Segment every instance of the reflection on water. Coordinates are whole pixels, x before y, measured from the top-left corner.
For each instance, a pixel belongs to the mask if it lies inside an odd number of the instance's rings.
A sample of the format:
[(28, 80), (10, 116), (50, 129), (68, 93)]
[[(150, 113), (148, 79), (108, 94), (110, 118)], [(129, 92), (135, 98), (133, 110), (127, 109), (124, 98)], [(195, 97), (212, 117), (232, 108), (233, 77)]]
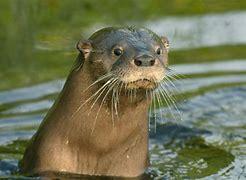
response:
[[(246, 56), (241, 48), (246, 44), (246, 12), (234, 12), (230, 13), (195, 16), (191, 17), (171, 17), (144, 23), (159, 34), (165, 34), (170, 38), (172, 46), (172, 54), (179, 58), (174, 60), (178, 64), (171, 64), (170, 68), (185, 76), (182, 80), (173, 81), (179, 90), (178, 99), (178, 107), (182, 117), (182, 121), (178, 121), (178, 113), (173, 106), (171, 110), (165, 106), (160, 107), (153, 112), (157, 114), (157, 130), (150, 130), (150, 156), (152, 164), (147, 173), (155, 179), (187, 179), (194, 178), (217, 179), (244, 179), (246, 175), (246, 96)], [(60, 50), (69, 49), (71, 42), (58, 37), (51, 38), (43, 37), (32, 38), (33, 44), (27, 46), (35, 47), (34, 56), (30, 57), (29, 51), (23, 47), (26, 54), (21, 55), (19, 59), (36, 57), (35, 65), (30, 65), (30, 69), (37, 67), (32, 71), (23, 73), (19, 70), (30, 63), (27, 59), (24, 63), (20, 69), (15, 69), (10, 72), (8, 77), (17, 81), (23, 76), (22, 83), (26, 81), (26, 75), (34, 75), (42, 80), (49, 79), (56, 79), (34, 85), (15, 89), (15, 82), (4, 91), (0, 91), (0, 177), (18, 177), (17, 168), (18, 161), (21, 157), (28, 141), (35, 132), (43, 118), (61, 90), (64, 83), (64, 76), (68, 69), (68, 65), (72, 65), (71, 61), (64, 63), (66, 59), (75, 59), (73, 52), (65, 50), (70, 55), (65, 55), (54, 48), (54, 44), (59, 44)], [(208, 52), (204, 47), (198, 50), (194, 48), (212, 46)], [(221, 45), (226, 45), (228, 51), (224, 51)], [(218, 50), (213, 54), (209, 53), (214, 49)], [(180, 100), (181, 94), (185, 101)], [(151, 119), (153, 122), (153, 114), (150, 114)], [(6, 73), (4, 69), (0, 76)], [(199, 55), (194, 57), (193, 52)], [(61, 37), (66, 35), (60, 33)], [(184, 52), (179, 49), (186, 49)], [(75, 33), (71, 28), (71, 33)], [(177, 119), (173, 119), (174, 114)], [(233, 52), (229, 51), (234, 48)]]
[(234, 12), (232, 13), (218, 14), (212, 15), (208, 15), (193, 17), (189, 17), (179, 18), (173, 17), (158, 21), (154, 22), (147, 23), (147, 26), (152, 29), (159, 34), (165, 34), (168, 38), (169, 36), (172, 43), (172, 47), (176, 49), (187, 49), (200, 47), (205, 46), (212, 46), (228, 44), (230, 45), (235, 44), (246, 44), (246, 35), (245, 37), (246, 29), (246, 12)]

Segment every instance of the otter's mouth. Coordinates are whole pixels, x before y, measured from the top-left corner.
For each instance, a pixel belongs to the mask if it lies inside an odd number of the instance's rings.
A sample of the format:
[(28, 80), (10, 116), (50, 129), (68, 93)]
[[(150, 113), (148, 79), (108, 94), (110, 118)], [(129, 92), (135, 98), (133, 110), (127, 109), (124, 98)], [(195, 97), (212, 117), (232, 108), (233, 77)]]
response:
[(153, 89), (157, 87), (157, 83), (153, 80), (148, 79), (144, 78), (145, 79), (139, 79), (135, 81), (128, 82), (126, 87), (130, 89)]

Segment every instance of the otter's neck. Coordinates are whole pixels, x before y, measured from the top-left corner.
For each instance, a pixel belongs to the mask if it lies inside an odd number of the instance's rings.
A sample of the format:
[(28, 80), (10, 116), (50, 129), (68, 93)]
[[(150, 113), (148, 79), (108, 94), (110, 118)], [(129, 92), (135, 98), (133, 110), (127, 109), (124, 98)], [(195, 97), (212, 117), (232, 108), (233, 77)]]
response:
[(105, 126), (109, 126), (112, 128), (116, 128), (124, 123), (124, 126), (130, 126), (131, 131), (133, 131), (140, 126), (147, 124), (148, 108), (150, 101), (146, 99), (145, 92), (130, 93), (122, 91), (118, 96), (116, 101), (111, 88), (110, 92), (108, 87), (103, 90), (97, 91), (104, 85), (99, 83), (94, 84), (95, 80), (91, 75), (93, 71), (88, 66), (88, 62), (85, 62), (84, 67), (76, 71), (77, 70), (72, 71), (67, 80), (63, 90), (60, 97), (58, 101), (61, 109), (66, 110), (67, 121), (71, 122), (78, 121), (87, 123), (95, 121), (94, 124), (96, 129), (98, 124), (106, 122)]
[[(119, 99), (118, 115), (114, 114), (112, 117), (112, 109), (110, 99), (106, 98), (105, 103), (101, 103), (102, 99), (100, 97), (96, 103), (95, 101), (85, 103), (95, 92), (94, 88), (86, 90), (94, 81), (91, 76), (86, 62), (83, 68), (79, 70), (71, 72), (67, 80), (63, 90), (53, 109), (48, 114), (40, 130), (47, 134), (48, 138), (44, 141), (50, 143), (57, 141), (59, 146), (65, 146), (69, 149), (63, 152), (69, 151), (71, 155), (70, 159), (68, 153), (58, 155), (65, 158), (66, 166), (65, 171), (84, 174), (97, 175), (124, 176), (132, 176), (141, 175), (148, 164), (148, 103), (143, 97), (139, 100), (131, 102), (127, 95), (121, 95)], [(94, 102), (93, 109), (91, 107)]]

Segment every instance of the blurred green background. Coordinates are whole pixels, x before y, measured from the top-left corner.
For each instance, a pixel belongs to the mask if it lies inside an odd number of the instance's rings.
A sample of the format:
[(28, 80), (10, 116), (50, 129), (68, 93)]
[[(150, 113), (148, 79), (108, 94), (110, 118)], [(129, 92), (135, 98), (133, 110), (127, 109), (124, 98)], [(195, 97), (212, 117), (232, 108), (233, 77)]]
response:
[[(246, 0), (183, 0), (155, 0), (151, 1), (145, 0), (124, 1), (110, 0), (47, 0), (0, 0), (0, 52), (0, 89), (6, 89), (25, 86), (35, 83), (65, 77), (67, 74), (71, 65), (75, 58), (77, 53), (73, 47), (80, 38), (88, 38), (93, 29), (93, 25), (126, 25), (130, 24), (141, 25), (145, 22), (157, 19), (164, 19), (170, 16), (183, 16), (200, 15), (210, 13), (221, 13), (229, 11), (237, 11), (246, 9)], [(202, 60), (229, 59), (232, 57), (241, 58), (246, 56), (243, 51), (246, 47), (245, 45), (238, 46), (229, 45), (199, 49), (188, 51), (182, 50), (170, 52), (170, 63), (179, 63), (193, 61), (192, 57)]]

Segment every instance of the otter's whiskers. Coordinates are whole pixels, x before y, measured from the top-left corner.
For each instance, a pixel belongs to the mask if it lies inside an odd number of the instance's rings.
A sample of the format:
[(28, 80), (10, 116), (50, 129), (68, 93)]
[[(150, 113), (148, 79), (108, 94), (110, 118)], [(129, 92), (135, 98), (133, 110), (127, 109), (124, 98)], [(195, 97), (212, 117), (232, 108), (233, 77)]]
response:
[[(108, 90), (104, 96), (102, 100), (98, 110), (95, 118), (94, 123), (91, 134), (92, 134), (95, 128), (96, 122), (97, 119), (100, 111), (105, 100), (107, 96), (118, 82), (118, 78), (112, 78), (112, 82), (111, 82), (109, 86), (108, 84)], [(112, 119), (113, 123), (114, 123), (114, 122)], [(113, 113), (112, 111), (111, 113)]]
[[(73, 119), (75, 115), (79, 112), (84, 105), (90, 101), (103, 89), (111, 82), (111, 79), (109, 79), (100, 89), (93, 94), (86, 100), (85, 101), (85, 102), (80, 105), (72, 115), (71, 118)], [(113, 75), (111, 73), (107, 73), (109, 74), (104, 75), (98, 79), (86, 88), (83, 92), (87, 91), (90, 88), (94, 85), (111, 76)]]
[[(175, 94), (181, 93), (180, 92), (180, 91), (176, 86), (173, 81), (181, 81), (178, 79), (181, 79), (179, 75), (173, 73), (170, 75), (171, 74), (166, 74), (162, 81), (158, 82), (154, 79), (154, 81), (157, 85), (158, 88), (157, 89), (153, 91), (149, 91), (149, 93), (146, 89), (146, 96), (148, 99), (148, 94), (150, 94), (150, 99), (152, 99), (152, 101), (151, 105), (149, 109), (149, 114), (154, 116), (154, 127), (156, 132), (157, 122), (157, 116), (155, 111), (159, 108), (160, 112), (161, 119), (164, 119), (163, 114), (161, 111), (161, 107), (162, 107), (166, 105), (168, 109), (168, 110), (175, 121), (177, 121), (177, 118), (173, 111), (171, 107), (173, 107), (177, 112), (179, 116), (178, 120), (179, 119), (183, 119), (180, 117), (182, 117), (181, 113), (178, 108), (176, 103), (177, 101)], [(149, 123), (152, 123), (150, 122), (151, 120), (149, 115)], [(172, 90), (168, 89), (172, 86)], [(173, 91), (174, 89), (174, 93)]]

